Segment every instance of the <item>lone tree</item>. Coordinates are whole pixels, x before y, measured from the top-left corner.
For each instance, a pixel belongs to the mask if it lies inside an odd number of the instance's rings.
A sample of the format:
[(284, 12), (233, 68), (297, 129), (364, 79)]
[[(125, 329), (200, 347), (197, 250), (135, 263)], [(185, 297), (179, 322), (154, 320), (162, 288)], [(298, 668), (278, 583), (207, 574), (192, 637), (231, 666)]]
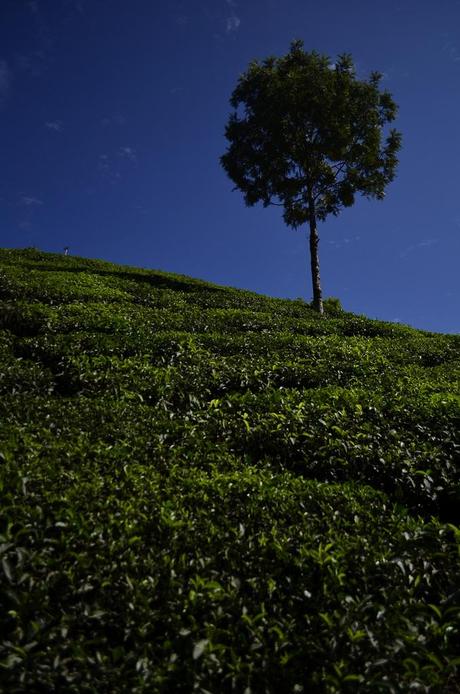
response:
[(303, 41), (292, 42), (289, 53), (280, 58), (270, 57), (262, 62), (254, 61), (240, 77), (230, 102), (234, 110), (229, 119), (225, 133), (230, 146), (220, 160), (226, 172), (243, 194), (247, 205), (251, 206), (260, 201), (266, 206), (279, 205), (283, 207), (285, 223), (294, 229), (308, 222), (314, 308), (323, 314), (319, 266), (317, 220), (324, 221), (329, 214), (337, 215), (342, 207), (352, 206), (357, 192), (369, 198), (383, 199), (385, 186), (394, 178), (402, 135), (393, 129), (388, 132), (384, 141), (384, 126), (395, 119), (397, 107), (388, 91), (379, 91), (381, 74), (372, 72), (368, 81), (358, 80), (351, 56), (345, 53), (334, 63), (326, 56), (304, 50)]

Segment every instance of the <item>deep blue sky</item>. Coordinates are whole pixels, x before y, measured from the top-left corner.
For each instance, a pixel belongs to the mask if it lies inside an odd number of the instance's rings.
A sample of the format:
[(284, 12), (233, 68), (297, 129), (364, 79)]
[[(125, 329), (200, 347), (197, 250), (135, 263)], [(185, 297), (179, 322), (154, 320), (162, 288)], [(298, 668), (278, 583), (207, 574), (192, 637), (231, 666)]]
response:
[(0, 0), (0, 247), (35, 247), (59, 252), (67, 245), (74, 254), (181, 273), (274, 296), (311, 298), (306, 231), (286, 229), (277, 208), (246, 207), (218, 163), (225, 149), (224, 128), (230, 110), (228, 100), (238, 77), (251, 59), (286, 53), (293, 38), (303, 38), (307, 50), (315, 49), (333, 58), (344, 51), (352, 54), (363, 79), (374, 69), (384, 73), (384, 84), (401, 108), (395, 126), (404, 134), (398, 173), (383, 202), (363, 200), (320, 225), (322, 282), (325, 296), (338, 296), (347, 310), (441, 332), (459, 332), (460, 269), (460, 2), (456, 0), (348, 0), (56, 0)]

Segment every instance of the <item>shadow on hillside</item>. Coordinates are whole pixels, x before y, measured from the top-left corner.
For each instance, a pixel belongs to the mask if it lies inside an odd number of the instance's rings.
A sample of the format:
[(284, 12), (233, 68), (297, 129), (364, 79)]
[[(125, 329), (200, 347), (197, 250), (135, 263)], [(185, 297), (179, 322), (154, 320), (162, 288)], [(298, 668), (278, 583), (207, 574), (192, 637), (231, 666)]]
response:
[(153, 274), (143, 274), (136, 272), (105, 270), (96, 267), (86, 266), (70, 266), (51, 264), (23, 263), (23, 266), (40, 271), (47, 272), (57, 272), (80, 273), (89, 272), (93, 275), (112, 277), (147, 284), (153, 287), (178, 291), (195, 292), (203, 290), (224, 294), (229, 290), (210, 284), (203, 281), (165, 275), (155, 274), (155, 271), (149, 271)]
[(191, 280), (187, 278), (183, 279), (179, 277), (155, 274), (143, 275), (132, 272), (98, 271), (94, 274), (111, 276), (141, 283), (148, 284), (152, 287), (190, 292), (196, 292), (204, 290), (224, 294), (228, 290), (197, 280)]

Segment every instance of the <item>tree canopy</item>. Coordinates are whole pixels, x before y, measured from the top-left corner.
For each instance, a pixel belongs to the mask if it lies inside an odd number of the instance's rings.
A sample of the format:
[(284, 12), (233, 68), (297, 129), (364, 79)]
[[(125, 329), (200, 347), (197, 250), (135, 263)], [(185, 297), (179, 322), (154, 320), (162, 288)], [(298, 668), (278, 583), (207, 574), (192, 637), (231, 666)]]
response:
[(310, 229), (310, 248), (314, 306), (322, 313), (322, 296), (319, 273), (317, 220), (324, 221), (329, 214), (337, 215), (342, 208), (353, 205), (357, 192), (369, 198), (383, 199), (386, 185), (394, 179), (401, 136), (394, 128), (385, 133), (385, 126), (396, 118), (397, 107), (388, 91), (380, 89), (381, 74), (373, 71), (367, 81), (358, 79), (351, 55), (343, 54), (334, 62), (315, 51), (305, 52), (302, 41), (295, 41), (286, 55), (280, 58), (270, 57), (262, 61), (253, 61), (239, 79), (230, 101), (233, 108), (225, 132), (229, 147), (221, 159), (223, 167), (238, 189), (243, 192), (246, 204), (281, 205), (286, 225), (296, 228), (308, 222)]

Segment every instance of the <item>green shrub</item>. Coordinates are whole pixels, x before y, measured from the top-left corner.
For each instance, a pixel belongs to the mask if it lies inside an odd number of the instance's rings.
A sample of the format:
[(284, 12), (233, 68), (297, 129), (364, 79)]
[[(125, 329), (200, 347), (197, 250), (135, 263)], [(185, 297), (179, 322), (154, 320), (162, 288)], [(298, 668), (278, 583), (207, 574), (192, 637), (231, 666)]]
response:
[(323, 306), (326, 313), (333, 314), (340, 314), (343, 310), (342, 305), (339, 298), (333, 297), (327, 297), (323, 302)]
[(260, 693), (459, 692), (460, 596), (458, 591), (460, 524), (460, 337), (439, 335), (347, 313), (331, 298), (322, 319), (304, 302), (268, 298), (175, 275), (31, 250), (0, 250), (0, 692), (244, 692)]

